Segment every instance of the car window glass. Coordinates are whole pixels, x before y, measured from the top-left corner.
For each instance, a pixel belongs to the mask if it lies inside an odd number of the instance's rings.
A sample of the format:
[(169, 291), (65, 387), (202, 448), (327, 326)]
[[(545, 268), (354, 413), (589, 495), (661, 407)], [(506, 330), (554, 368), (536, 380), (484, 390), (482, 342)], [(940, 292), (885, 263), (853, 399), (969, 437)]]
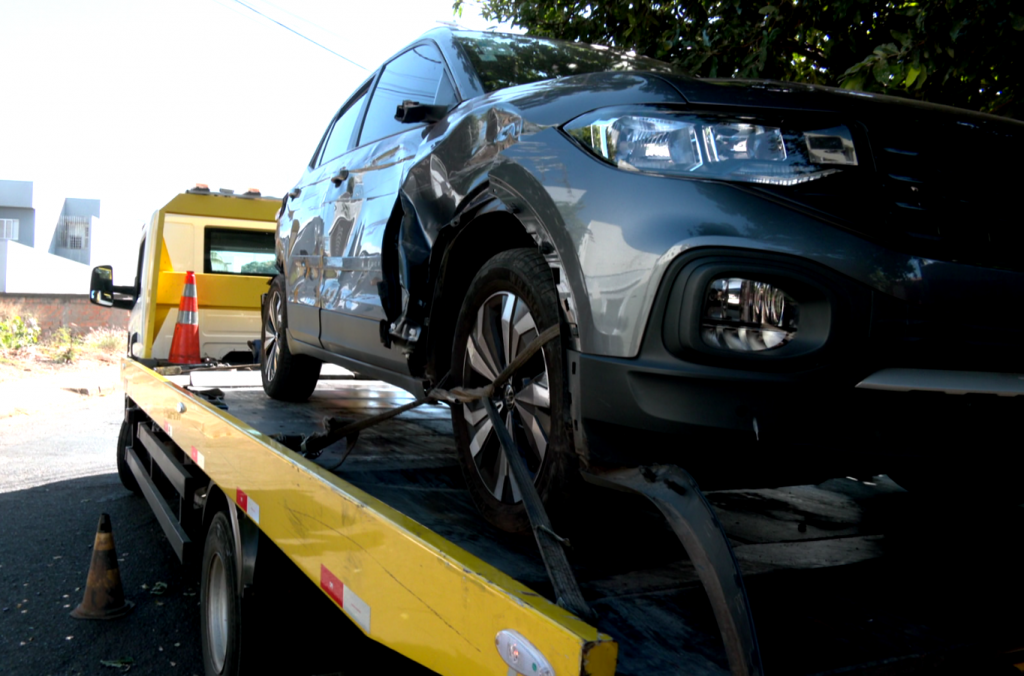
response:
[(365, 92), (354, 99), (342, 114), (335, 122), (320, 157), (320, 164), (335, 158), (342, 154), (349, 149), (365, 96)]
[(558, 77), (605, 71), (638, 71), (673, 72), (675, 67), (666, 63), (605, 47), (525, 36), (500, 34), (484, 34), (456, 32), (455, 39), (465, 50), (485, 90), (489, 92), (504, 88)]
[(440, 104), (449, 105), (455, 102), (454, 92), (445, 72), (443, 60), (439, 51), (433, 45), (421, 44), (402, 54), (387, 64), (379, 80), (370, 102), (360, 138), (360, 145), (398, 132), (411, 127), (398, 122), (394, 117), (397, 108), (405, 99), (427, 105)]

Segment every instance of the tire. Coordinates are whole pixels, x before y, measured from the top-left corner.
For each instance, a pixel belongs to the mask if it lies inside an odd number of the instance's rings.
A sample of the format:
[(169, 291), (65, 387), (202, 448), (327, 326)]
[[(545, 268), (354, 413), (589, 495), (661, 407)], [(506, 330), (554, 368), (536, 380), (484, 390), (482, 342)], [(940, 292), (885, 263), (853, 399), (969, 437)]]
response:
[(272, 282), (262, 314), (260, 361), (263, 386), (267, 395), (280, 401), (299, 402), (307, 400), (316, 387), (322, 363), (317, 359), (304, 355), (293, 355), (288, 348), (287, 333), (287, 308), (284, 277), (279, 275)]
[(126, 458), (126, 454), (127, 448), (133, 446), (134, 438), (132, 427), (128, 420), (124, 420), (120, 430), (117, 444), (116, 459), (117, 471), (120, 481), (125, 488), (136, 495), (140, 495), (141, 491), (137, 480), (127, 463)]
[[(549, 266), (535, 249), (514, 249), (494, 255), (477, 273), (469, 287), (458, 318), (453, 342), (451, 376), (455, 383), (474, 388), (486, 384), (548, 327), (561, 324), (557, 295)], [(568, 394), (562, 338), (555, 338), (529, 360), (492, 399), (510, 430), (549, 514), (555, 514), (564, 506), (579, 475), (567, 421)], [(529, 521), (482, 401), (452, 407), (452, 417), (461, 467), (472, 499), (485, 519), (501, 530), (518, 533), (529, 529)], [(501, 322), (503, 316), (511, 317), (514, 321)]]
[(243, 605), (239, 590), (237, 571), (237, 553), (229, 516), (222, 510), (213, 517), (207, 532), (202, 563), (200, 596), (202, 653), (206, 676), (236, 676), (243, 673), (248, 673), (257, 659), (253, 637), (245, 635), (257, 629), (252, 621), (243, 622), (244, 617), (247, 621), (252, 613), (249, 608), (243, 616)]

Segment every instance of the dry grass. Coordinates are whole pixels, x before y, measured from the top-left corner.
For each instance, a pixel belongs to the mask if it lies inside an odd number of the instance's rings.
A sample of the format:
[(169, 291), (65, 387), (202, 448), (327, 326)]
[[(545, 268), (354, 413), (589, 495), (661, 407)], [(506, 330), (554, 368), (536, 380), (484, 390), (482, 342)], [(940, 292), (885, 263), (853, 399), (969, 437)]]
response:
[(127, 338), (124, 330), (108, 328), (93, 329), (83, 337), (82, 342), (86, 349), (112, 355), (117, 355), (125, 351), (125, 347)]
[(118, 390), (120, 379), (119, 355), (124, 351), (124, 338), (115, 341), (110, 334), (119, 332), (91, 332), (80, 339), (69, 332), (62, 334), (55, 331), (36, 344), (14, 350), (0, 350), (0, 421), (10, 417), (49, 412), (73, 405), (85, 398), (82, 392), (90, 394), (111, 394)]

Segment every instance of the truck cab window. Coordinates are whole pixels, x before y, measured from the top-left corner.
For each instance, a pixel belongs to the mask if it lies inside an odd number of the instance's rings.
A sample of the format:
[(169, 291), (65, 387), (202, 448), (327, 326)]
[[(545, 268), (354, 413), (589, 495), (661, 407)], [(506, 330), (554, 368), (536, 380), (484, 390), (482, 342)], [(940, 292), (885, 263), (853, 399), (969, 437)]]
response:
[(275, 258), (275, 241), (273, 232), (206, 227), (204, 238), (204, 273), (247, 275), (266, 275), (271, 276), (277, 274)]

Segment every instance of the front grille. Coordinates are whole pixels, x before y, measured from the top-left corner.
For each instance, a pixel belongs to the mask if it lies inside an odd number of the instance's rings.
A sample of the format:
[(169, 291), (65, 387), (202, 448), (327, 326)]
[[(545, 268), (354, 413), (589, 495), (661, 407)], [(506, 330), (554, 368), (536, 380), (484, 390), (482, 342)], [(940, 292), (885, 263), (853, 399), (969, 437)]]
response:
[(955, 370), (1024, 373), (1024, 319), (1019, 314), (1007, 311), (1006, 301), (997, 294), (964, 298), (947, 291), (927, 305), (903, 301), (879, 292), (873, 292), (869, 346), (870, 359), (876, 367), (935, 368)]
[(1012, 270), (1024, 270), (1024, 217), (1020, 199), (1023, 193), (1021, 163), (1024, 150), (1024, 135), (1019, 124), (1000, 120), (965, 123), (952, 115), (912, 110), (901, 120), (891, 119), (864, 125), (866, 134), (860, 146), (870, 148), (871, 154), (863, 153), (860, 167), (845, 174), (808, 183), (789, 191), (773, 191), (829, 215), (842, 226), (897, 251), (925, 258)]

